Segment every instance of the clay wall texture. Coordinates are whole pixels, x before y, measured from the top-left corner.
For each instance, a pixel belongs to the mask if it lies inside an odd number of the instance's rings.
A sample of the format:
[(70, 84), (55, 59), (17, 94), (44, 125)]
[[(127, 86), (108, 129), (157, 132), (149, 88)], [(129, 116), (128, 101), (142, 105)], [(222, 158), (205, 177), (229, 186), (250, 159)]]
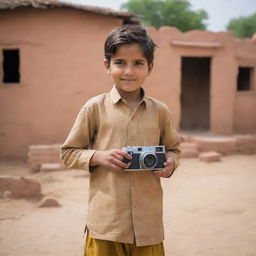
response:
[(234, 112), (234, 130), (243, 133), (250, 132), (256, 133), (256, 73), (256, 40), (245, 39), (243, 40), (235, 40), (235, 55), (236, 71), (238, 73), (239, 67), (246, 67), (251, 69), (251, 90), (245, 91), (236, 91), (235, 103)]
[[(42, 9), (23, 8), (12, 11), (5, 11), (0, 13), (0, 49), (19, 49), (20, 55), (20, 68), (21, 82), (17, 84), (1, 83), (0, 88), (0, 155), (2, 159), (17, 158), (26, 158), (28, 146), (35, 144), (53, 144), (63, 142), (80, 108), (86, 100), (98, 94), (108, 91), (112, 84), (108, 79), (103, 63), (103, 44), (106, 35), (112, 28), (122, 25), (122, 20), (106, 16), (82, 12), (78, 10), (62, 9)], [(0, 73), (1, 80), (4, 75)], [(0, 62), (2, 63), (2, 52)]]
[[(0, 11), (0, 60), (2, 64), (3, 58), (2, 50), (11, 49), (19, 49), (20, 59), (20, 83), (3, 83), (3, 69), (0, 69), (0, 159), (26, 159), (29, 145), (62, 143), (67, 135), (82, 105), (91, 97), (109, 91), (112, 86), (112, 82), (105, 70), (103, 63), (103, 46), (106, 35), (112, 28), (122, 25), (122, 20), (114, 17), (62, 8), (48, 9), (21, 8), (14, 10)], [(204, 31), (192, 31), (183, 33), (172, 27), (163, 27), (158, 30), (150, 27), (148, 31), (158, 45), (153, 70), (145, 85), (147, 94), (163, 101), (168, 104), (175, 120), (175, 124), (179, 131), (182, 125), (187, 129), (201, 129), (220, 134), (247, 133), (256, 133), (256, 43), (251, 40), (235, 40), (230, 32), (222, 32), (216, 33)], [(252, 68), (251, 77), (251, 89), (246, 91), (237, 91), (237, 78), (240, 67), (248, 67)], [(198, 102), (202, 105), (192, 112), (191, 107)], [(200, 118), (195, 123), (194, 118)], [(184, 104), (184, 98), (188, 99)], [(195, 74), (201, 72), (199, 76)]]

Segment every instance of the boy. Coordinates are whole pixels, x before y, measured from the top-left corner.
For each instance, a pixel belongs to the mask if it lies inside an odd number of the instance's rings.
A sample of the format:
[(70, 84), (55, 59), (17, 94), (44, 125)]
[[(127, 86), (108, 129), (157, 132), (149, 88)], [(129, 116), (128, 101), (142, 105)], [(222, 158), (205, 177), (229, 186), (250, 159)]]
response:
[[(144, 91), (141, 87), (145, 80), (152, 70), (153, 65), (154, 51), (156, 46), (152, 40), (147, 34), (145, 29), (137, 25), (125, 25), (112, 31), (108, 36), (105, 42), (105, 58), (104, 62), (108, 73), (114, 81), (114, 86), (109, 93), (97, 96), (89, 100), (82, 108), (62, 148), (61, 156), (66, 166), (73, 168), (82, 168), (90, 172), (90, 188), (87, 224), (87, 235), (85, 251), (86, 256), (120, 256), (124, 255), (143, 256), (157, 256), (164, 255), (163, 240), (164, 239), (162, 213), (162, 190), (159, 177), (170, 177), (178, 165), (179, 147), (180, 143), (167, 107), (158, 100), (145, 96)], [(124, 158), (129, 160), (133, 159), (129, 154), (121, 150), (124, 146), (153, 146), (155, 145), (165, 145), (167, 153), (167, 159), (162, 170), (154, 171), (123, 171), (131, 165), (124, 162)]]

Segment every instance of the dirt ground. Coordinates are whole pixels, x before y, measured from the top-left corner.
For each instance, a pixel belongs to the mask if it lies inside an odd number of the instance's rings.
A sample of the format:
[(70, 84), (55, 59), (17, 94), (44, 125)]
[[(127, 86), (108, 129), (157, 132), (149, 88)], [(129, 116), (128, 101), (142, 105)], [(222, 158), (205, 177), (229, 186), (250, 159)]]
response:
[[(235, 155), (222, 158), (222, 162), (210, 163), (205, 163), (195, 159), (182, 159), (181, 165), (171, 179), (163, 179), (164, 199), (165, 244), (167, 256), (256, 256), (256, 156)], [(24, 163), (16, 162), (0, 162), (0, 174), (31, 176), (40, 181), (44, 196), (57, 198), (63, 206), (58, 208), (39, 208), (37, 200), (22, 199), (18, 200), (8, 199), (0, 199), (0, 256), (79, 256), (83, 255), (84, 240), (83, 235), (84, 224), (86, 220), (88, 176), (83, 171), (73, 170), (45, 173), (30, 174)]]

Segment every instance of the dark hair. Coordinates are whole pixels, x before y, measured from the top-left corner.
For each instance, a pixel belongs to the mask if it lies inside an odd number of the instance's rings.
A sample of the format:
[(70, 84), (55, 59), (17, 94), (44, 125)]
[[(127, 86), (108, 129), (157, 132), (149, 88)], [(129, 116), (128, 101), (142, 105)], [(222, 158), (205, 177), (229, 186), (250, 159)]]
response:
[(104, 47), (105, 53), (105, 57), (108, 62), (110, 62), (111, 58), (117, 51), (121, 46), (131, 44), (138, 44), (141, 48), (144, 56), (147, 60), (149, 67), (152, 67), (153, 63), (154, 55), (154, 50), (155, 52), (156, 45), (148, 34), (147, 35), (146, 29), (139, 25), (126, 24), (111, 31), (108, 35), (106, 39)]

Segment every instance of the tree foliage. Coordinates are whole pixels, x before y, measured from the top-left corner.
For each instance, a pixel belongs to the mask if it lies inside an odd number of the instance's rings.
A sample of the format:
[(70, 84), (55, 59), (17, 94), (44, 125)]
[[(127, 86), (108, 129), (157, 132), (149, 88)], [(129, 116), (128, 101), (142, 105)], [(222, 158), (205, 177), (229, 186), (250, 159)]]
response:
[(241, 38), (245, 38), (252, 37), (253, 34), (256, 33), (256, 12), (249, 16), (248, 16), (231, 19), (228, 24), (226, 28), (229, 30), (234, 32), (235, 37)]
[(137, 14), (141, 18), (144, 25), (149, 26), (153, 26), (157, 28), (167, 25), (176, 27), (182, 31), (186, 31), (196, 29), (206, 30), (206, 26), (204, 22), (208, 17), (207, 12), (203, 10), (193, 11), (191, 8), (191, 3), (187, 0), (129, 0), (121, 6), (121, 9)]

